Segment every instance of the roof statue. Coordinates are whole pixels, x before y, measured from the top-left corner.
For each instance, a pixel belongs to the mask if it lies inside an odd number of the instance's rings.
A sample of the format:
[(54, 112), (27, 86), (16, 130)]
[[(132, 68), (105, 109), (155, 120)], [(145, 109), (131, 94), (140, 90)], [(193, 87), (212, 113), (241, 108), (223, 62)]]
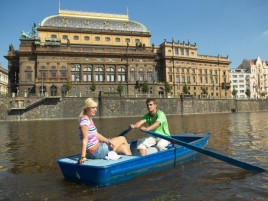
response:
[(29, 34), (26, 32), (22, 30), (21, 33), (21, 38), (24, 39), (31, 38)]
[(37, 27), (35, 23), (34, 22), (34, 26), (32, 28), (32, 36), (31, 34), (32, 38), (35, 38), (37, 35)]

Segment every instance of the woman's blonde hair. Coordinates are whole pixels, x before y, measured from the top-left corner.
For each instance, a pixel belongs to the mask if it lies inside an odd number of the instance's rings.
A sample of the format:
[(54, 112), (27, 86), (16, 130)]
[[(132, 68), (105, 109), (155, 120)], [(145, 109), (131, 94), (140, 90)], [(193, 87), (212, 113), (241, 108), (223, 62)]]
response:
[(80, 118), (86, 114), (86, 109), (96, 107), (98, 106), (98, 103), (96, 102), (91, 98), (87, 98), (85, 101), (85, 104), (81, 111), (81, 112), (79, 116)]

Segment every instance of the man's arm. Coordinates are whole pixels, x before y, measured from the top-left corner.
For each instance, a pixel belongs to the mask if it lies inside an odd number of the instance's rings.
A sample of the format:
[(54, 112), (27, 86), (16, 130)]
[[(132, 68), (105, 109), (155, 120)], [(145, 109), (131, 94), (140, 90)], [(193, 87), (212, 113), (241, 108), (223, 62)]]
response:
[(143, 120), (141, 120), (135, 123), (136, 124), (131, 124), (130, 126), (133, 130), (135, 128), (139, 128), (147, 121)]
[(147, 128), (143, 126), (143, 127), (140, 128), (141, 132), (142, 131), (154, 130), (155, 129), (161, 124), (160, 121), (156, 121), (156, 122), (149, 126)]

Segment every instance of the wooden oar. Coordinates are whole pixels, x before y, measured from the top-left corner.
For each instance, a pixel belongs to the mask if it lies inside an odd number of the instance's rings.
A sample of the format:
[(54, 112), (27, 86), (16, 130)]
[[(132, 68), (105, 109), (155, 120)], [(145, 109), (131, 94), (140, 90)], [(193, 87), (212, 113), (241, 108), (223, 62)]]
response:
[(119, 136), (123, 136), (127, 134), (131, 129), (130, 127), (124, 131), (123, 132), (119, 134)]
[(235, 166), (242, 168), (246, 170), (257, 172), (262, 172), (267, 170), (264, 169), (250, 164), (234, 159), (229, 157), (212, 151), (194, 146), (190, 144), (176, 139), (168, 136), (159, 134), (151, 131), (146, 131), (147, 133), (152, 135), (175, 143), (193, 150), (201, 153), (212, 157), (217, 159), (228, 163)]

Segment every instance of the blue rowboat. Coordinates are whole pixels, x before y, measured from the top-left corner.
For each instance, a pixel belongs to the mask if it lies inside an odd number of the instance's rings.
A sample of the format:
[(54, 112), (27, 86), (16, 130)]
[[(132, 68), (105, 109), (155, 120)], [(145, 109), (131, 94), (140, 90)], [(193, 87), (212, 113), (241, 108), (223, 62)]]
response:
[[(137, 141), (131, 141), (130, 146), (133, 154), (132, 156), (122, 155), (120, 159), (116, 160), (94, 159), (95, 160), (89, 159), (83, 164), (78, 164), (77, 162), (80, 157), (80, 154), (61, 158), (57, 160), (63, 175), (67, 180), (99, 186), (106, 186), (126, 181), (138, 176), (148, 173), (162, 170), (187, 161), (194, 159), (199, 153), (188, 148), (175, 144), (170, 144), (166, 150), (158, 152), (156, 148), (152, 147), (147, 150), (148, 154), (145, 156), (139, 156), (136, 150)], [(184, 132), (182, 133), (175, 134), (171, 137), (190, 144), (197, 147), (204, 148), (208, 143), (211, 134), (207, 132), (201, 133), (194, 133)]]

